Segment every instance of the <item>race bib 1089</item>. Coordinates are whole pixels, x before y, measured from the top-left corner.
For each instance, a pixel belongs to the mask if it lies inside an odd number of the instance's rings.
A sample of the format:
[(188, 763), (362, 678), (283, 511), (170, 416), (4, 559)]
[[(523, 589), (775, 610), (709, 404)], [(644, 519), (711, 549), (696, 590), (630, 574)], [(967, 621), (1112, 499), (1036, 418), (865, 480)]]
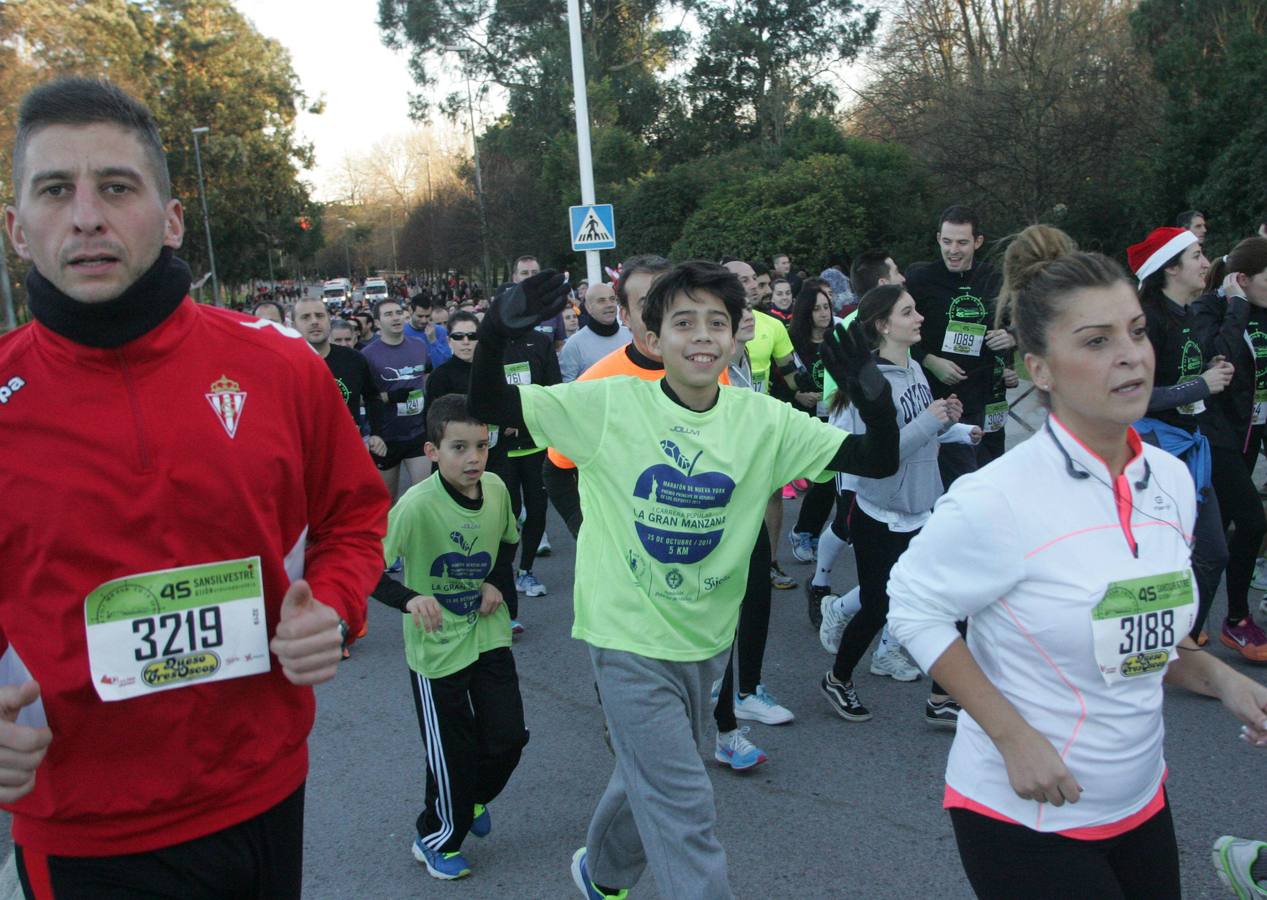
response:
[(1176, 644), (1191, 630), (1196, 614), (1196, 598), (1191, 569), (1110, 583), (1103, 598), (1091, 612), (1095, 655), (1103, 678), (1108, 685), (1144, 676), (1164, 673)]
[(90, 667), (94, 687), (102, 701), (115, 701), (200, 684), (267, 672), (270, 665), (259, 556), (235, 560), (142, 573), (113, 580), (94, 589), (85, 599), (85, 617)]
[(985, 325), (951, 320), (947, 326), (941, 351), (971, 356), (980, 356), (981, 354), (987, 329)]

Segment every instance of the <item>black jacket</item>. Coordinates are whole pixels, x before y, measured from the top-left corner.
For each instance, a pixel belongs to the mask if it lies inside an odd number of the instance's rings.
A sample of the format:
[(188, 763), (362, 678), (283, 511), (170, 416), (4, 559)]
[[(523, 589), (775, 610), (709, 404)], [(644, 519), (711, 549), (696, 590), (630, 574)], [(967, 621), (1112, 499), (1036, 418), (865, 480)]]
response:
[(956, 362), (967, 374), (967, 380), (951, 387), (930, 376), (929, 381), (934, 397), (941, 398), (954, 394), (964, 403), (965, 420), (978, 424), (991, 395), (997, 354), (982, 343), (980, 355), (973, 355), (943, 350), (948, 326), (952, 321), (970, 326), (983, 326), (987, 331), (993, 329), (997, 296), (1001, 285), (1000, 275), (990, 263), (978, 262), (968, 272), (952, 272), (939, 260), (913, 265), (907, 275), (906, 288), (916, 302), (918, 312), (924, 317), (919, 348), (923, 355), (931, 354)]

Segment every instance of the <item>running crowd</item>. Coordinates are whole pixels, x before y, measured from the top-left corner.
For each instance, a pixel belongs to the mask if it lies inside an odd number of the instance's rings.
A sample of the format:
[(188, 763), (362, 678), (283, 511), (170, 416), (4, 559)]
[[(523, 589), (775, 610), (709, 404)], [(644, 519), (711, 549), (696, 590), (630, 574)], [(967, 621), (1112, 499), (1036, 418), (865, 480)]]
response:
[[(943, 794), (966, 876), (978, 897), (1179, 897), (1179, 857), (1165, 786), (1163, 684), (1220, 699), (1250, 745), (1267, 748), (1267, 687), (1206, 652), (1214, 638), (1251, 663), (1267, 663), (1267, 636), (1255, 621), (1249, 591), (1266, 589), (1264, 506), (1252, 477), (1267, 425), (1267, 222), (1210, 263), (1200, 212), (1143, 236), (1122, 262), (1081, 250), (1062, 230), (1035, 224), (1009, 239), (998, 268), (980, 257), (986, 235), (971, 209), (951, 205), (934, 225), (939, 258), (902, 269), (883, 247), (810, 278), (781, 253), (764, 262), (627, 259), (607, 283), (574, 285), (525, 254), (491, 300), (429, 284), (340, 317), (320, 298), (267, 299), (251, 315), (195, 304), (179, 249), (185, 225), (151, 113), (109, 81), (68, 78), (33, 88), (19, 109), (7, 234), (25, 261), (32, 323), (0, 338), (0, 486), (7, 503), (0, 552), (10, 574), (0, 591), (0, 798), (12, 815), (17, 867), (26, 897), (299, 897), (312, 686), (331, 679), (364, 627), (368, 597), (399, 610), (426, 775), (411, 853), (438, 880), (471, 875), (465, 840), (491, 834), (492, 809), (529, 740), (512, 649), (520, 597), (547, 593), (532, 566), (551, 547), (544, 528), (550, 503), (576, 539), (573, 636), (587, 644), (615, 766), (570, 869), (582, 897), (623, 898), (649, 868), (662, 896), (714, 900), (733, 896), (700, 745), (713, 719), (716, 762), (743, 771), (768, 760), (738, 721), (792, 722), (761, 678), (773, 590), (795, 590), (779, 552), (815, 566), (804, 587), (809, 618), (834, 661), (819, 683), (825, 704), (850, 723), (872, 718), (852, 676), (878, 636), (869, 671), (905, 682), (929, 675), (928, 724), (955, 730)], [(1267, 842), (1226, 836), (1213, 847), (1214, 867), (1239, 898), (1267, 896)], [(1037, 432), (1005, 454), (1009, 393), (1025, 376), (1048, 413)], [(859, 584), (838, 593), (832, 571), (850, 545)], [(783, 501), (802, 498), (785, 538)], [(1221, 582), (1228, 609), (1211, 612)]]

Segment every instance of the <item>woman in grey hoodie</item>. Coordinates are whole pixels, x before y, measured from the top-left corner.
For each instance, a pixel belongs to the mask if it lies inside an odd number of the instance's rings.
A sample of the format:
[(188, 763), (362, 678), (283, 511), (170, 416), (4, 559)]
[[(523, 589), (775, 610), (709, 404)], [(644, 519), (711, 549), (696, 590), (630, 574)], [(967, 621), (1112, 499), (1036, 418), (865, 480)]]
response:
[[(857, 324), (878, 354), (879, 369), (889, 381), (901, 428), (899, 471), (885, 479), (854, 478), (839, 487), (856, 491), (856, 503), (850, 518), (850, 531), (857, 561), (861, 607), (844, 627), (833, 667), (823, 678), (820, 687), (835, 712), (848, 721), (867, 721), (872, 713), (860, 702), (851, 680), (854, 668), (885, 623), (889, 605), (887, 586), (890, 570), (929, 517), (934, 504), (943, 491), (937, 463), (938, 443), (979, 443), (981, 428), (958, 423), (964, 407), (954, 395), (935, 401), (921, 365), (910, 357), (910, 348), (919, 342), (922, 316), (916, 311), (914, 301), (901, 285), (883, 285), (868, 291), (859, 305)], [(866, 429), (847, 397), (837, 392), (829, 422), (856, 434)]]

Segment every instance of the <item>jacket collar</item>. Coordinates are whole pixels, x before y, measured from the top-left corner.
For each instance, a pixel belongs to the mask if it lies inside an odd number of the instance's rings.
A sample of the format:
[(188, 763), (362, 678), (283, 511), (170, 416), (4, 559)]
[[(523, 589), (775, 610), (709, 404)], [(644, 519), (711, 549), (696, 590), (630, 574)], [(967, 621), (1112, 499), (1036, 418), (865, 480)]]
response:
[[(1088, 447), (1053, 414), (1048, 415), (1048, 426), (1051, 430), (1051, 436), (1072, 462), (1075, 469), (1081, 469), (1109, 484), (1113, 482), (1114, 478), (1105, 460)], [(1143, 452), (1143, 443), (1139, 435), (1133, 427), (1128, 427), (1126, 437), (1132, 455), (1124, 468), (1123, 473), (1131, 483), (1143, 480), (1146, 473), (1146, 465)], [(1054, 445), (1053, 452), (1059, 452)]]

